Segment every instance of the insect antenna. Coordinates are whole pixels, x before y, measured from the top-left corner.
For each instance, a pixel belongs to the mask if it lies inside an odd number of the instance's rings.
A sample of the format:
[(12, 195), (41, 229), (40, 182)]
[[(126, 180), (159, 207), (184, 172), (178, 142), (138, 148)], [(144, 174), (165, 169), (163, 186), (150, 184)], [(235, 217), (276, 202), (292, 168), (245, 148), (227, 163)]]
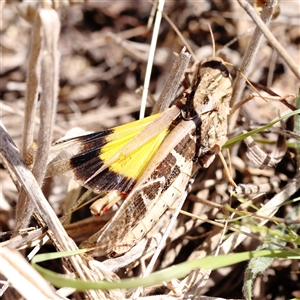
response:
[(182, 41), (184, 45), (192, 56), (194, 60), (194, 61), (198, 61), (193, 51), (190, 46), (187, 42), (183, 35), (182, 35), (180, 31), (170, 18), (168, 16), (165, 12), (162, 11), (162, 14), (163, 16), (167, 21), (170, 25), (181, 40)]
[[(240, 73), (240, 74), (249, 85), (258, 95), (260, 97), (267, 102), (267, 101), (266, 97), (263, 96), (247, 78), (239, 68), (232, 64), (228, 62), (225, 62), (225, 65), (233, 67), (236, 71)], [(234, 105), (231, 109), (231, 114), (232, 114), (241, 106), (246, 102), (252, 99), (252, 97), (248, 98), (250, 99), (243, 99)]]

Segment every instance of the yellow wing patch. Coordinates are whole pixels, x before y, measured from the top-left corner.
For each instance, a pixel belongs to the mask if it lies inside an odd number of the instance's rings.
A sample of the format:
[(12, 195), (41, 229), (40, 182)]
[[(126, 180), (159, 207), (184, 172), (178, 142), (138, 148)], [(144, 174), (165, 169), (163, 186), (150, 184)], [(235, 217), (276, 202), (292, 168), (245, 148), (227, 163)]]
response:
[[(168, 134), (168, 129), (163, 129), (157, 136), (153, 138), (141, 147), (132, 153), (128, 153), (121, 155), (120, 159), (118, 160), (109, 167), (109, 170), (114, 172), (118, 174), (122, 174), (126, 177), (137, 180), (143, 172), (145, 168), (148, 164), (154, 153), (157, 151), (161, 144)], [(105, 162), (111, 157), (125, 145), (124, 141), (114, 140), (116, 141), (111, 142), (104, 146), (101, 150), (100, 159)]]
[(64, 174), (74, 179), (80, 184), (98, 193), (102, 191), (118, 190), (125, 193), (129, 191), (137, 180), (141, 175), (154, 154), (158, 149), (169, 132), (169, 126), (161, 131), (158, 130), (156, 135), (133, 151), (128, 153), (124, 153), (120, 152), (119, 158), (102, 171), (97, 173), (104, 165), (135, 137), (139, 134), (150, 124), (157, 119), (160, 113), (146, 118), (101, 132), (99, 132), (60, 141), (53, 146), (53, 151), (59, 154), (48, 164), (47, 177), (59, 174)]
[(131, 139), (139, 133), (147, 126), (151, 123), (156, 120), (161, 113), (160, 113), (149, 116), (143, 119), (131, 122), (130, 123), (115, 127), (111, 129), (114, 132), (108, 136), (107, 137), (107, 141), (114, 142), (118, 141), (122, 142), (122, 139), (124, 139), (124, 143), (129, 140)]

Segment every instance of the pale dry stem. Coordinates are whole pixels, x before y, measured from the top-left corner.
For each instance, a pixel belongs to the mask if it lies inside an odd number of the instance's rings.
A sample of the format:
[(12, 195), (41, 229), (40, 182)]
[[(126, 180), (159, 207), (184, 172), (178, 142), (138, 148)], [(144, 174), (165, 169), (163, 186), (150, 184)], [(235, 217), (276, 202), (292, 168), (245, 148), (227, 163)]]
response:
[[(265, 24), (263, 21), (263, 18), (259, 18), (257, 14), (253, 8), (247, 1), (243, 0), (238, 0), (240, 4), (245, 10), (257, 25), (265, 36), (274, 49), (276, 50), (281, 57), (289, 67), (297, 78), (300, 80), (299, 66), (297, 64), (290, 56), (285, 49), (276, 38)], [(277, 8), (276, 7), (278, 1), (276, 0), (269, 0), (264, 9), (268, 10), (273, 13)], [(262, 14), (263, 16), (263, 11)]]
[(146, 70), (145, 79), (143, 87), (142, 99), (141, 103), (140, 114), (139, 118), (141, 119), (144, 118), (147, 100), (147, 98), (149, 86), (151, 75), (154, 58), (157, 41), (160, 26), (162, 15), (161, 11), (163, 10), (164, 6), (164, 0), (158, 0), (158, 8), (156, 14), (151, 43), (150, 46), (149, 56), (148, 58)]
[(42, 41), (41, 24), (40, 19), (36, 15), (32, 33), (31, 42), (31, 46), (29, 58), (27, 77), (26, 102), (25, 113), (24, 117), (23, 138), (22, 153), (24, 157), (31, 146), (33, 142), (34, 128), (35, 124), (36, 112), (38, 97), (40, 80), (41, 64), (41, 55)]
[[(230, 105), (231, 107), (241, 99), (246, 84), (245, 79), (250, 74), (255, 59), (257, 55), (264, 36), (259, 26), (258, 25), (252, 36), (248, 46), (246, 52), (243, 57), (243, 59), (239, 68), (242, 74), (238, 74), (233, 85), (233, 92)], [(262, 22), (266, 28), (270, 22), (272, 18), (274, 7), (265, 7), (261, 15)], [(236, 122), (238, 115), (239, 110), (237, 110), (236, 113), (231, 116), (229, 126), (230, 132), (236, 126)]]
[(184, 47), (178, 56), (177, 56), (175, 61), (173, 65), (169, 76), (164, 86), (164, 88), (160, 96), (153, 109), (152, 114), (158, 113), (163, 111), (170, 106), (170, 101), (171, 101), (175, 98), (175, 94), (181, 81), (185, 71), (187, 67), (191, 57), (191, 55), (185, 51)]
[(0, 259), (1, 263), (1, 269), (3, 273), (4, 271), (6, 277), (9, 281), (11, 286), (15, 288), (25, 299), (38, 299), (42, 300), (53, 299), (64, 299), (57, 296), (53, 287), (49, 286), (48, 282), (40, 275), (18, 251), (11, 249), (5, 246), (2, 250)]
[[(56, 111), (57, 96), (58, 90), (59, 54), (57, 49), (60, 26), (60, 22), (57, 14), (54, 10), (48, 9), (42, 9), (37, 12), (34, 30), (32, 46), (32, 60), (29, 66), (27, 91), (29, 91), (26, 106), (26, 113), (24, 131), (29, 130), (28, 135), (25, 136), (23, 144), (23, 155), (25, 155), (33, 141), (34, 122), (36, 111), (39, 83), (41, 82), (42, 93), (41, 94), (40, 119), (40, 125), (38, 139), (37, 143), (38, 147), (37, 153), (34, 162), (33, 173), (40, 186), (43, 182), (46, 166), (48, 154), (51, 144), (53, 127)], [(26, 196), (25, 192), (21, 191), (16, 211), (16, 230), (26, 228), (33, 212), (34, 206)], [(31, 92), (31, 80), (33, 80), (33, 89)]]

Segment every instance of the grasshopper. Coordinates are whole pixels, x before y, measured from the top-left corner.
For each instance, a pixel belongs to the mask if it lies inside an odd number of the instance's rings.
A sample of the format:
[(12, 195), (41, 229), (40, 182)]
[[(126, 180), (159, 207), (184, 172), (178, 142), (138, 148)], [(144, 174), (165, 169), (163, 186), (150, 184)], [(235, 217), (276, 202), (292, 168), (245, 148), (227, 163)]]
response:
[[(150, 130), (161, 132), (163, 128), (167, 128), (169, 132), (163, 141), (140, 177), (131, 190), (120, 208), (109, 222), (98, 232), (81, 244), (81, 248), (92, 248), (92, 255), (97, 256), (110, 254), (119, 255), (125, 252), (137, 243), (151, 228), (166, 210), (168, 206), (172, 205), (186, 188), (193, 175), (193, 166), (196, 161), (203, 167), (208, 167), (226, 140), (227, 128), (227, 117), (230, 110), (229, 105), (232, 89), (232, 82), (229, 72), (222, 59), (214, 56), (201, 61), (195, 73), (191, 87), (185, 91), (180, 100), (160, 115), (157, 120), (149, 124), (137, 137), (142, 139), (149, 134)], [(164, 126), (156, 129), (155, 122), (159, 120), (166, 120)], [(86, 186), (94, 182), (96, 177), (91, 177), (85, 182)]]

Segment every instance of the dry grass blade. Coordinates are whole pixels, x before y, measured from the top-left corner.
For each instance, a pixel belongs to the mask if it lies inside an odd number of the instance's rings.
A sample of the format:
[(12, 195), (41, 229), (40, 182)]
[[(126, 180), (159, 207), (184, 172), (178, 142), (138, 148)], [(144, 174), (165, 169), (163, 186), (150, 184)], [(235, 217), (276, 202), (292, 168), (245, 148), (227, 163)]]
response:
[(14, 238), (11, 238), (10, 240), (2, 242), (1, 245), (3, 247), (9, 247), (13, 249), (18, 249), (18, 250), (27, 248), (30, 244), (30, 246), (34, 246), (39, 243), (40, 243), (41, 237), (43, 237), (46, 233), (48, 228), (44, 227), (42, 228), (36, 229), (32, 231), (28, 231), (23, 234), (22, 233)]
[(149, 84), (152, 71), (152, 67), (154, 59), (155, 51), (157, 42), (158, 34), (160, 26), (162, 15), (161, 11), (163, 10), (164, 6), (164, 0), (158, 0), (158, 4), (154, 26), (152, 38), (150, 48), (148, 60), (146, 70), (145, 80), (144, 82), (142, 98), (141, 105), (140, 114), (139, 118), (141, 119), (144, 118), (146, 106), (149, 87)]
[(27, 87), (31, 87), (26, 90), (26, 106), (24, 119), (23, 138), (22, 152), (24, 157), (31, 146), (33, 142), (34, 129), (35, 123), (35, 117), (38, 98), (40, 80), (41, 64), (42, 35), (41, 30), (41, 23), (40, 19), (36, 14), (36, 26), (34, 26), (34, 30), (32, 33), (32, 41), (31, 46), (28, 66)]
[[(299, 69), (296, 63), (292, 60), (290, 56), (282, 46), (273, 35), (263, 22), (257, 15), (255, 11), (249, 3), (243, 0), (238, 0), (240, 4), (247, 12), (251, 17), (266, 37), (270, 43), (286, 63), (293, 72), (296, 77), (300, 80), (300, 76)], [(270, 9), (270, 7), (273, 13), (274, 8), (277, 3), (277, 0), (269, 0), (267, 5), (264, 7)]]
[(55, 292), (54, 288), (50, 287), (43, 277), (35, 270), (32, 267), (18, 251), (11, 249), (5, 246), (1, 251), (1, 272), (5, 275), (9, 282), (10, 286), (14, 287), (25, 299), (39, 299), (43, 300), (50, 299), (66, 299), (59, 296)]
[[(35, 30), (33, 35), (31, 56), (29, 68), (27, 85), (28, 89), (26, 111), (24, 122), (25, 122), (24, 128), (25, 132), (23, 146), (23, 155), (25, 156), (33, 142), (33, 138), (34, 122), (36, 111), (39, 83), (41, 82), (42, 91), (41, 95), (40, 122), (39, 134), (37, 143), (38, 147), (32, 171), (40, 186), (43, 181), (46, 169), (48, 154), (51, 144), (52, 134), (56, 111), (57, 96), (58, 92), (59, 62), (60, 55), (57, 49), (60, 29), (60, 22), (56, 11), (49, 9), (41, 9), (36, 13), (35, 24)], [(26, 228), (33, 212), (34, 206), (22, 190), (21, 191), (16, 211), (16, 221), (17, 219), (16, 230)], [(31, 83), (33, 84), (31, 91)]]
[[(231, 101), (231, 106), (237, 103), (242, 97), (246, 82), (245, 81), (245, 77), (249, 76), (256, 57), (258, 53), (259, 49), (261, 43), (263, 38), (263, 34), (261, 30), (261, 26), (257, 26), (252, 36), (248, 46), (245, 55), (244, 53), (243, 59), (241, 63), (240, 70), (242, 74), (238, 74), (235, 80), (234, 84), (233, 93)], [(261, 15), (262, 24), (266, 29), (272, 18), (275, 4), (274, 2), (273, 6), (265, 7)], [(235, 124), (238, 114), (238, 110), (231, 119), (230, 126), (231, 131), (235, 126)]]
[(180, 53), (176, 59), (170, 72), (170, 74), (166, 82), (163, 90), (160, 96), (153, 109), (152, 114), (153, 114), (164, 111), (165, 109), (169, 107), (170, 103), (170, 99), (174, 99), (175, 95), (175, 94), (184, 74), (190, 60), (191, 55), (185, 51), (185, 47)]

